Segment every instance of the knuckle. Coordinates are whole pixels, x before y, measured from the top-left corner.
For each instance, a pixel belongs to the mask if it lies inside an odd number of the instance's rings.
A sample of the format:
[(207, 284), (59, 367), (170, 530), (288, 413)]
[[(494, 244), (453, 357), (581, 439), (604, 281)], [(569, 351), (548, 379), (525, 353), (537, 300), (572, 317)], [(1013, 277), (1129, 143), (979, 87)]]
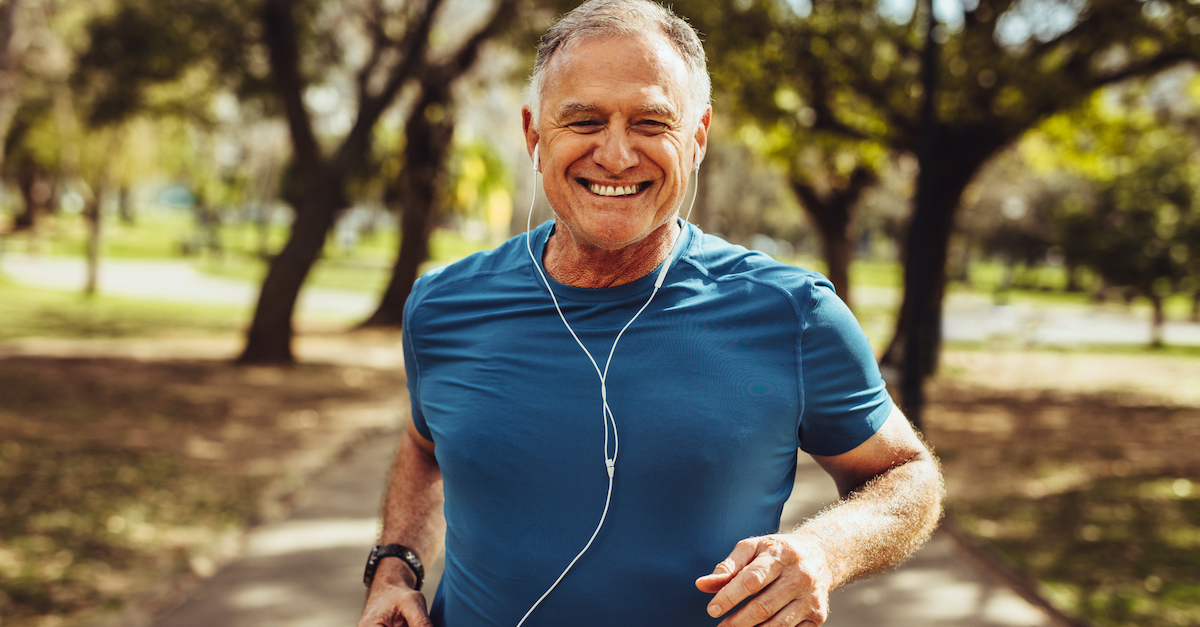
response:
[(770, 621), (763, 626), (765, 627), (794, 627), (799, 623), (800, 619), (799, 612), (793, 609), (787, 608), (780, 612)]
[(751, 618), (757, 623), (761, 623), (769, 619), (775, 612), (769, 602), (760, 596), (755, 598), (747, 603), (748, 615)]
[(746, 585), (754, 590), (761, 589), (767, 582), (767, 574), (760, 568), (749, 568), (744, 571), (746, 576), (745, 581)]

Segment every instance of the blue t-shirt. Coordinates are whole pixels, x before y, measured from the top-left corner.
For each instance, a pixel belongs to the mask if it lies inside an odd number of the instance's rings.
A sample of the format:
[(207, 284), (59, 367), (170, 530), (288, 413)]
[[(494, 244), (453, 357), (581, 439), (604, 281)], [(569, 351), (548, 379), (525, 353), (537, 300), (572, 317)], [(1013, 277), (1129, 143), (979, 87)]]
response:
[[(869, 438), (886, 420), (892, 406), (865, 335), (825, 278), (707, 235), (689, 223), (674, 253), (664, 287), (619, 341), (608, 375), (608, 401), (616, 421), (619, 447), (610, 511), (595, 543), (525, 625), (715, 625), (705, 611), (709, 596), (698, 591), (693, 582), (726, 557), (740, 539), (777, 532), (782, 507), (793, 486), (797, 449), (826, 457), (849, 451)], [(601, 516), (608, 487), (600, 381), (594, 367), (563, 324), (527, 252), (524, 234), (492, 250), (426, 274), (415, 285), (405, 310), (404, 347), (414, 424), (434, 444), (445, 485), (446, 568), (430, 612), (435, 625), (513, 627), (585, 544)], [(657, 271), (633, 283), (606, 289), (579, 289), (550, 280), (566, 318), (602, 368), (614, 338), (651, 294)], [(532, 232), (534, 254), (539, 261), (554, 224), (548, 221)]]

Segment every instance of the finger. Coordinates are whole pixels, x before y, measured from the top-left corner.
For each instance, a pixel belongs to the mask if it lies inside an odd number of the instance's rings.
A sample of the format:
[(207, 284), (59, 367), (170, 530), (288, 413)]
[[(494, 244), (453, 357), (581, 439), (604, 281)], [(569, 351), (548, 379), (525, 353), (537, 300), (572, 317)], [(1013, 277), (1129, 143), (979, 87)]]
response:
[(701, 591), (709, 594), (713, 594), (717, 592), (734, 577), (733, 573), (722, 572), (703, 576), (697, 579), (695, 583), (696, 587)]
[(699, 579), (708, 582), (721, 582), (722, 585), (734, 576), (752, 560), (758, 553), (759, 538), (748, 538), (738, 542), (728, 557), (716, 565), (712, 573)]
[(729, 582), (743, 567), (753, 559), (757, 552), (758, 538), (749, 538), (738, 542), (729, 556), (723, 562), (718, 563), (711, 574), (702, 576), (696, 580), (696, 587), (706, 593), (714, 593)]
[(737, 612), (726, 619), (717, 627), (818, 627), (825, 622), (827, 615), (810, 603), (797, 599), (787, 603), (781, 603), (782, 607), (776, 611), (768, 614), (769, 610), (755, 611), (756, 598), (750, 601)]
[[(775, 556), (764, 553), (759, 555), (741, 570), (725, 585), (718, 591), (708, 606), (709, 615), (715, 617), (720, 616), (751, 596), (757, 594), (778, 578), (782, 570), (781, 564)], [(761, 618), (765, 619), (774, 614), (784, 604), (781, 602)]]

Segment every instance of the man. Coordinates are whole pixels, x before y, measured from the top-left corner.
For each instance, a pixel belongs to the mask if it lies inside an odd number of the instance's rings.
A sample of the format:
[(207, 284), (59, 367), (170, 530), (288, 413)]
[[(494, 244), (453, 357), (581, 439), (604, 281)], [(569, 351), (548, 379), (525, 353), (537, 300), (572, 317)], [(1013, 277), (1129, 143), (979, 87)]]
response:
[[(370, 588), (360, 627), (406, 625), (778, 625), (817, 627), (826, 620), (828, 591), (896, 563), (927, 537), (940, 514), (940, 477), (936, 463), (888, 397), (863, 332), (824, 278), (707, 236), (678, 218), (690, 177), (703, 158), (711, 116), (708, 81), (701, 44), (690, 26), (650, 0), (592, 0), (566, 16), (543, 37), (523, 121), (527, 145), (555, 215), (554, 222), (418, 280), (406, 309), (404, 343), (414, 419), (400, 445), (385, 508), (382, 543), (373, 554)], [(839, 504), (789, 533), (778, 533), (779, 515), (793, 483), (798, 448), (812, 455), (833, 478), (844, 498)], [(419, 591), (420, 560), (433, 561), (445, 540), (446, 568), (429, 615)]]

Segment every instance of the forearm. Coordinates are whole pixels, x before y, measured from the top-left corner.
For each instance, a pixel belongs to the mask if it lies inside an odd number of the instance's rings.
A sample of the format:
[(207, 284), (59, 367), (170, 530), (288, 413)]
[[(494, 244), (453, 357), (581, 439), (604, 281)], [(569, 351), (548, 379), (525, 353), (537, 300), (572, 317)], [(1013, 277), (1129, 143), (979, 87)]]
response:
[(801, 524), (790, 535), (815, 543), (824, 554), (833, 578), (831, 588), (883, 571), (908, 557), (928, 539), (940, 519), (943, 490), (941, 474), (937, 461), (929, 452), (921, 451), (908, 460), (849, 492), (841, 501)]
[[(443, 508), (443, 490), (440, 470), (431, 452), (420, 447), (410, 431), (401, 436), (384, 503), (382, 532), (380, 538), (380, 544), (400, 544), (411, 548), (428, 567), (437, 558), (442, 548), (445, 531)], [(376, 579), (392, 580), (399, 576), (410, 586), (414, 583), (409, 569), (399, 559), (384, 559), (380, 564)]]

